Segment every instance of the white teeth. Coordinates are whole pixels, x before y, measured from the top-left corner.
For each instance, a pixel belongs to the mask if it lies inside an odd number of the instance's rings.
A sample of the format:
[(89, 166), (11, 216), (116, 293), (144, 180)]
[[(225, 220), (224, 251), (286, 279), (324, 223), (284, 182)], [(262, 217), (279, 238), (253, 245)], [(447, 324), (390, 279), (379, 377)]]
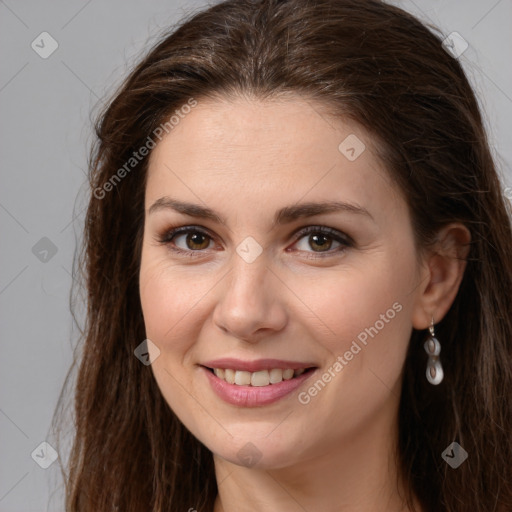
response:
[(214, 369), (214, 372), (216, 376), (224, 380), (225, 378), (225, 370), (223, 369)]
[(287, 369), (283, 370), (283, 379), (286, 380), (290, 380), (294, 375), (294, 370), (292, 369)]
[(283, 370), (281, 369), (271, 369), (269, 373), (270, 379), (269, 379), (271, 384), (280, 383), (283, 379)]
[(233, 384), (235, 383), (235, 371), (231, 369), (225, 369), (225, 376), (224, 378), (228, 383)]
[(235, 384), (240, 385), (249, 385), (251, 382), (251, 373), (247, 371), (236, 371), (235, 376)]
[(301, 375), (305, 372), (305, 368), (295, 370), (291, 369), (279, 369), (263, 370), (255, 372), (241, 371), (230, 369), (224, 369), (216, 368), (212, 370), (217, 377), (231, 384), (247, 386), (249, 385), (257, 387), (267, 386), (270, 384), (278, 384), (284, 380), (288, 380)]
[(252, 373), (250, 378), (250, 382), (252, 386), (265, 386), (269, 385), (270, 381), (270, 378), (269, 373), (266, 369), (262, 371), (254, 372)]

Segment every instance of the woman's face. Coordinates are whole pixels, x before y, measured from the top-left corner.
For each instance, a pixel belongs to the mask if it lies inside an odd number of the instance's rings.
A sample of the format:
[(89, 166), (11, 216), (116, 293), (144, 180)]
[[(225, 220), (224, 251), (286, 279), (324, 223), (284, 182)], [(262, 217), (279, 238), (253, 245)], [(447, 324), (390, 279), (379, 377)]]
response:
[[(140, 278), (140, 292), (147, 337), (161, 351), (150, 366), (165, 400), (188, 429), (215, 454), (236, 464), (269, 468), (283, 467), (344, 448), (393, 423), (398, 407), (402, 368), (412, 328), (412, 318), (421, 277), (407, 205), (373, 153), (370, 137), (354, 123), (335, 121), (322, 114), (321, 106), (297, 97), (281, 101), (233, 100), (199, 101), (157, 145), (150, 156), (145, 202), (145, 221)], [(172, 228), (189, 228), (172, 236)]]

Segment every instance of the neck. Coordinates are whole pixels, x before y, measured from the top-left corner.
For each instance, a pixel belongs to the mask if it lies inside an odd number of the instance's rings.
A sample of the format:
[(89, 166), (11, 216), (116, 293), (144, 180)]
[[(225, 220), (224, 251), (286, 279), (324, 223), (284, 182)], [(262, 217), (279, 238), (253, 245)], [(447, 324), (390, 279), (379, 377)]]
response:
[(405, 506), (406, 486), (399, 474), (396, 461), (397, 415), (390, 414), (389, 408), (383, 408), (382, 412), (370, 421), (365, 429), (360, 429), (344, 442), (332, 443), (320, 450), (315, 450), (316, 455), (302, 460), (294, 466), (266, 469), (243, 467), (214, 455), (216, 477), (218, 484), (218, 493), (213, 512), (261, 512), (278, 509), (282, 512), (303, 512), (307, 510), (321, 510), (325, 512), (368, 512), (397, 512), (422, 511), (418, 503), (411, 509)]

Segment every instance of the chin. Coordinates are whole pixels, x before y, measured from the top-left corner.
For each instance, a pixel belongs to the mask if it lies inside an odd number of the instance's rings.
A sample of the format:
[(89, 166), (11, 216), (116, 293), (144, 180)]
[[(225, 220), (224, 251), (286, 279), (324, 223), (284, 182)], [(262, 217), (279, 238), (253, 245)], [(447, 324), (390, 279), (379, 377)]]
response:
[(243, 437), (236, 439), (229, 439), (227, 445), (221, 446), (213, 446), (209, 447), (213, 454), (233, 464), (243, 467), (265, 470), (270, 469), (277, 469), (289, 466), (297, 461), (298, 453), (297, 447), (301, 445), (298, 439), (296, 442), (288, 438), (287, 443), (283, 444), (282, 440), (278, 439), (271, 440), (264, 437), (251, 437), (250, 432), (246, 432)]

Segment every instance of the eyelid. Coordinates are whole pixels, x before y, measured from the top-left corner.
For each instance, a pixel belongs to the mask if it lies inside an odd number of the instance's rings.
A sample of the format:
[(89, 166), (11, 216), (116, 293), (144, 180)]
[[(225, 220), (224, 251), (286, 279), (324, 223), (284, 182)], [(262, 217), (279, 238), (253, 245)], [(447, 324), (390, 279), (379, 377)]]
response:
[(168, 246), (170, 250), (171, 250), (175, 253), (191, 257), (195, 257), (202, 256), (205, 250), (199, 250), (195, 251), (182, 249), (172, 245), (172, 240), (178, 236), (185, 235), (189, 233), (200, 233), (208, 237), (213, 241), (215, 237), (206, 229), (201, 226), (191, 225), (187, 225), (185, 226), (171, 227), (165, 230), (159, 235), (155, 237), (156, 242), (162, 245)]
[(337, 229), (328, 226), (315, 224), (317, 225), (309, 225), (301, 228), (293, 234), (294, 238), (298, 239), (306, 234), (313, 233), (320, 233), (328, 235), (335, 239), (348, 245), (355, 245), (354, 239), (347, 234)]
[[(343, 245), (335, 250), (317, 252), (313, 251), (293, 251), (296, 252), (304, 252), (309, 255), (308, 257), (314, 259), (331, 256), (338, 255), (348, 248), (355, 246), (354, 240), (347, 234), (334, 228), (323, 225), (314, 224), (302, 227), (292, 234), (294, 241), (294, 245), (302, 238), (308, 234), (313, 233), (320, 233), (328, 236)], [(171, 227), (165, 230), (161, 235), (157, 235), (155, 239), (159, 244), (168, 245), (173, 252), (193, 257), (202, 256), (207, 250), (186, 250), (172, 245), (172, 240), (178, 236), (190, 233), (201, 233), (214, 241), (215, 237), (208, 229), (197, 225), (184, 225), (186, 226)]]
[(161, 234), (156, 236), (157, 240), (162, 243), (168, 243), (174, 238), (179, 235), (198, 232), (207, 236), (212, 239), (215, 237), (206, 229), (201, 226), (191, 225), (187, 225), (185, 226), (171, 227), (164, 230)]

